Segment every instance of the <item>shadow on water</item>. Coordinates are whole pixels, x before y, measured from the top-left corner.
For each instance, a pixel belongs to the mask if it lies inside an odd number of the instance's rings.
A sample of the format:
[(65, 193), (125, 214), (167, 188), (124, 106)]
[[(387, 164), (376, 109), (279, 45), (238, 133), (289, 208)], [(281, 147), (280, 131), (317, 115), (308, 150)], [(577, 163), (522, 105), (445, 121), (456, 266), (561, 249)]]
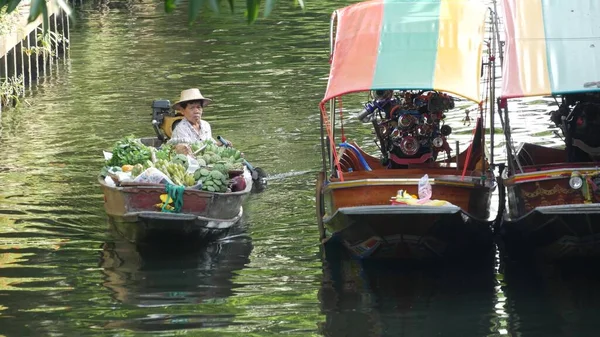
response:
[(520, 263), (511, 262), (503, 265), (501, 269), (504, 279), (502, 290), (506, 296), (507, 300), (505, 311), (508, 315), (507, 330), (509, 335), (524, 337), (559, 336), (598, 336), (598, 317), (600, 317), (600, 271), (597, 267), (597, 261), (585, 261), (581, 261), (549, 264), (540, 262)]
[(322, 311), (326, 318), (325, 322), (320, 323), (320, 332), (326, 336), (486, 336), (495, 331), (493, 320), (495, 316), (494, 307), (496, 299), (494, 269), (494, 261), (480, 268), (454, 266), (425, 268), (388, 262), (361, 261), (343, 256), (329, 256), (324, 262), (323, 280), (319, 295)]
[(104, 242), (99, 262), (103, 276), (103, 286), (111, 290), (112, 298), (120, 303), (124, 312), (128, 312), (135, 316), (123, 315), (126, 319), (109, 321), (103, 327), (109, 329), (127, 329), (141, 331), (158, 331), (223, 327), (234, 325), (235, 312), (229, 312), (223, 307), (229, 297), (233, 295), (235, 286), (233, 281), (234, 275), (248, 264), (253, 245), (244, 228), (240, 227), (222, 239), (193, 248), (188, 245), (164, 245), (158, 242), (154, 246), (146, 245), (140, 246), (127, 241), (116, 233), (113, 241)]

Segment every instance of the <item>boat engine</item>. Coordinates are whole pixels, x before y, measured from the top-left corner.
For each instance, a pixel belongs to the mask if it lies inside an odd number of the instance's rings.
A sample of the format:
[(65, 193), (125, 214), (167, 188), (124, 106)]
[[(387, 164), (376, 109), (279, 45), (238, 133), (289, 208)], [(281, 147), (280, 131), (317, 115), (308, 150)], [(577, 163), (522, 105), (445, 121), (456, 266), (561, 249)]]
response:
[(169, 100), (154, 100), (152, 103), (152, 124), (156, 134), (159, 140), (164, 141), (170, 138), (173, 130), (175, 127), (184, 117), (180, 114), (171, 110), (171, 105)]
[(376, 91), (373, 95), (373, 100), (365, 104), (365, 109), (359, 116), (362, 122), (371, 121), (374, 125), (382, 153), (382, 163), (391, 168), (401, 168), (411, 164), (422, 163), (435, 160), (440, 150), (449, 154), (451, 150), (446, 138), (452, 131), (451, 127), (444, 124), (445, 112), (454, 107), (454, 101), (451, 96), (435, 91), (402, 91), (394, 92), (390, 90)]
[(551, 112), (551, 119), (561, 130), (563, 134), (568, 155), (568, 161), (573, 162), (587, 162), (600, 160), (600, 93), (584, 93), (582, 94), (570, 94), (564, 96), (558, 110)]

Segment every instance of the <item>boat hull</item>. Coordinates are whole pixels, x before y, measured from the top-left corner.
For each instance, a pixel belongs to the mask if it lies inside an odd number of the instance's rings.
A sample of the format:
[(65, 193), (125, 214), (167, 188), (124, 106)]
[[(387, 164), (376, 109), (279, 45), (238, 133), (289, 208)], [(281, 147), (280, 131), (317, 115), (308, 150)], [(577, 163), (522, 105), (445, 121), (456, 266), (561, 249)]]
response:
[(536, 258), (556, 260), (578, 258), (600, 257), (600, 204), (580, 204), (578, 205), (559, 205), (538, 207), (520, 218), (513, 220), (505, 220), (500, 229), (500, 237), (502, 238), (501, 249), (506, 256), (514, 260)]
[(183, 195), (183, 205), (180, 213), (162, 212), (158, 205), (161, 203), (160, 196), (166, 193), (163, 185), (108, 186), (101, 177), (99, 180), (104, 194), (104, 206), (110, 221), (121, 234), (130, 241), (138, 243), (170, 240), (176, 242), (180, 240), (209, 240), (225, 233), (241, 219), (243, 214), (242, 204), (251, 191), (252, 183), (250, 178), (245, 191), (225, 193), (214, 193), (186, 188)]
[[(493, 251), (494, 246), (490, 215), (491, 195), (496, 185), (482, 185), (468, 177), (463, 180), (458, 176), (451, 176), (452, 170), (383, 170), (357, 174), (355, 178), (347, 173), (345, 182), (329, 181), (323, 188), (324, 207), (322, 221), (324, 227), (330, 235), (325, 241), (327, 245), (341, 243), (353, 255), (360, 258), (390, 258), (406, 260), (425, 261), (478, 258)], [(431, 180), (432, 192), (435, 199), (448, 201), (451, 205), (445, 206), (410, 205), (392, 205), (390, 199), (401, 189), (413, 194), (417, 194), (419, 177), (427, 172)]]
[(370, 257), (375, 258), (389, 258), (420, 261), (451, 260), (468, 257), (477, 258), (490, 254), (493, 249), (493, 241), (491, 228), (489, 222), (476, 220), (456, 206), (412, 206), (380, 205), (378, 206), (368, 206), (346, 207), (338, 209), (332, 216), (324, 219), (324, 223), (333, 234), (326, 244), (342, 243), (352, 255), (362, 258)]
[(503, 254), (512, 260), (529, 259), (546, 259), (551, 260), (590, 257), (600, 257), (600, 226), (600, 205), (598, 195), (593, 192), (587, 195), (582, 189), (574, 189), (570, 187), (569, 180), (572, 174), (595, 174), (596, 168), (592, 166), (562, 164), (556, 163), (549, 169), (536, 169), (528, 173), (518, 174), (505, 180), (508, 205), (506, 215), (498, 228)]

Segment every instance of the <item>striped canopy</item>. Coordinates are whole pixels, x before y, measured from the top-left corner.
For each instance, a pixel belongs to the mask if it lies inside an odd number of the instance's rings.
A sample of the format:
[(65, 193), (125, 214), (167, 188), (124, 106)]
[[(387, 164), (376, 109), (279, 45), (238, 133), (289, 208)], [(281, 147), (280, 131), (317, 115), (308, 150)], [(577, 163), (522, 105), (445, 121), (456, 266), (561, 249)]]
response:
[(600, 0), (503, 0), (506, 39), (505, 60), (503, 74), (502, 97), (507, 98), (563, 94), (600, 90)]
[(486, 7), (477, 2), (465, 0), (374, 0), (355, 4), (336, 11), (332, 14), (337, 18), (334, 47), (328, 85), (322, 103), (341, 95), (354, 92), (382, 89), (405, 89), (446, 91), (479, 102), (481, 94), (480, 90), (481, 58), (485, 29)]

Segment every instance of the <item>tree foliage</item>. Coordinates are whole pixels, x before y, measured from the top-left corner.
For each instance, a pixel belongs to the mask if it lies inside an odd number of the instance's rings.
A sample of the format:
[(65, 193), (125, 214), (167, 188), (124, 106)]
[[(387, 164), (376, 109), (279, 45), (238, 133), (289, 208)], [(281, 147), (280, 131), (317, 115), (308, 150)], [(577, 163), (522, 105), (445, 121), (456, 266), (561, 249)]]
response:
[[(189, 0), (187, 8), (188, 16), (188, 23), (191, 24), (195, 21), (200, 11), (208, 5), (214, 12), (219, 12), (221, 5), (224, 0)], [(49, 16), (47, 0), (30, 0), (30, 12), (27, 21), (32, 22), (41, 16), (43, 20), (45, 29), (47, 29)], [(246, 0), (246, 10), (245, 15), (249, 24), (257, 20), (260, 14), (261, 4), (262, 0)], [(4, 8), (7, 14), (15, 10), (24, 0), (0, 0), (0, 10)], [(165, 12), (170, 13), (174, 11), (181, 0), (163, 0)], [(269, 15), (274, 7), (276, 0), (264, 0), (264, 5), (263, 14), (265, 17)], [(53, 1), (65, 11), (68, 15), (72, 15), (72, 11), (66, 0), (48, 0)], [(234, 8), (234, 0), (226, 0), (230, 10), (233, 14)], [(302, 8), (304, 8), (304, 0), (290, 0)]]

